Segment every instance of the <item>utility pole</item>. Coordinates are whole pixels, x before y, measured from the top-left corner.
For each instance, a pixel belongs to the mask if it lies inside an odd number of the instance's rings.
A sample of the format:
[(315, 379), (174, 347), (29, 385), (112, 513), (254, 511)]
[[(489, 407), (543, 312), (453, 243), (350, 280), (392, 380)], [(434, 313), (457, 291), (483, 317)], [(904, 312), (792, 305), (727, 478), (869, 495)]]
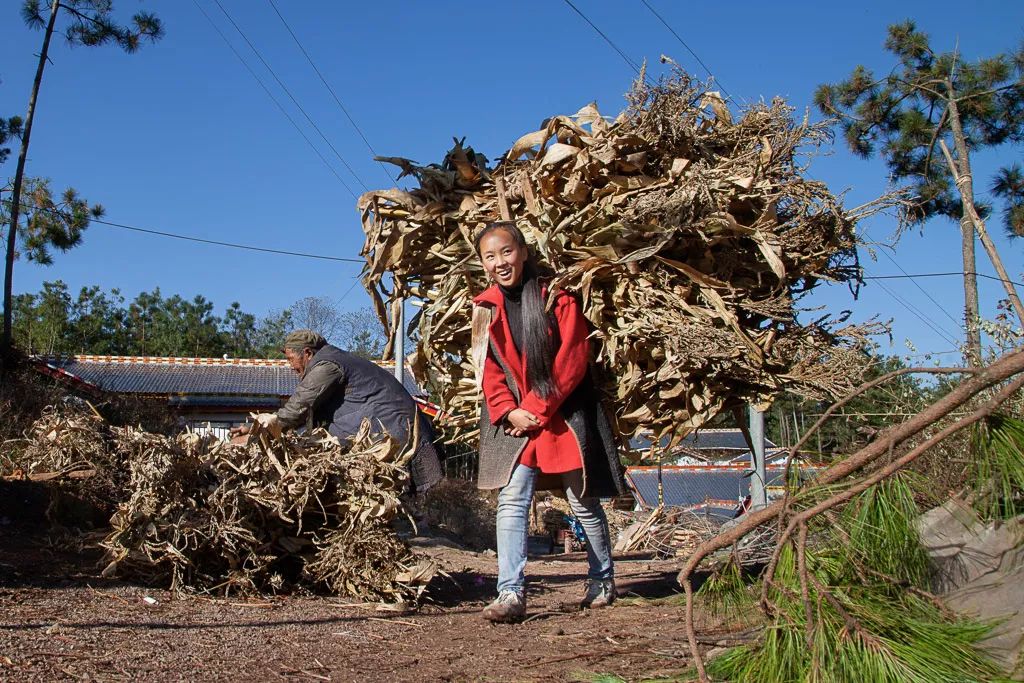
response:
[(756, 511), (767, 506), (765, 448), (764, 413), (758, 410), (751, 404), (749, 409), (749, 430), (752, 443), (751, 458), (751, 465), (752, 473), (750, 481), (751, 510)]
[(397, 326), (395, 332), (396, 336), (394, 348), (395, 367), (394, 372), (396, 379), (404, 385), (404, 362), (405, 352), (404, 347), (405, 331), (404, 298), (399, 298), (398, 303), (399, 309)]

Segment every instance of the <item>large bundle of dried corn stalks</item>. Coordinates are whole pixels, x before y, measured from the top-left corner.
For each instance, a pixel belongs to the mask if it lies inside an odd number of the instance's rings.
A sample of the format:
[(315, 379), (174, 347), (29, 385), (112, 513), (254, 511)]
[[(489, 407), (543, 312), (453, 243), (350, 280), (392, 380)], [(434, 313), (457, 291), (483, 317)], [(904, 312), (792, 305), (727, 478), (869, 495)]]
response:
[(429, 562), (418, 563), (389, 523), (401, 508), (398, 497), (408, 480), (400, 445), (389, 438), (370, 434), (368, 421), (350, 442), (341, 443), (321, 429), (310, 435), (286, 434), (277, 438), (257, 429), (244, 446), (217, 442), (187, 434), (173, 441), (145, 433), (124, 431), (120, 443), (134, 450), (130, 458), (130, 496), (112, 519), (114, 530), (104, 542), (110, 561), (105, 573), (121, 573), (152, 580), (170, 575), (172, 587), (223, 593), (273, 592), (303, 586), (324, 588), (343, 596), (403, 601), (418, 596), (435, 571)]
[[(624, 552), (639, 551), (649, 551), (662, 558), (687, 557), (704, 542), (720, 533), (730, 523), (723, 517), (683, 508), (658, 506), (644, 520), (626, 529), (615, 548)], [(738, 544), (726, 555), (743, 565), (753, 565), (766, 563), (770, 559), (776, 531), (773, 527), (765, 527)], [(717, 561), (724, 560), (720, 556)]]
[(572, 116), (555, 116), (517, 141), (492, 170), (484, 158), (457, 142), (441, 165), (421, 166), (402, 158), (387, 158), (419, 181), (417, 189), (366, 192), (359, 201), (366, 236), (364, 282), (385, 322), (397, 322), (397, 297), (418, 297), (425, 304), (414, 322), (419, 338), (413, 368), (418, 380), (432, 384), (446, 409), (472, 423), (478, 397), (470, 354), (472, 297), (488, 286), (471, 239), (485, 223), (509, 216), (518, 223), (553, 276), (550, 286), (578, 293), (591, 324), (620, 433), (631, 434), (641, 427), (680, 437), (728, 406), (750, 401), (764, 403), (782, 389), (819, 397), (844, 391), (858, 378), (863, 364), (858, 345), (869, 330), (822, 319), (798, 323), (794, 299), (821, 281), (849, 282), (858, 276), (854, 223), (886, 202), (847, 211), (825, 185), (807, 178), (799, 154), (827, 140), (827, 128), (797, 120), (782, 100), (750, 106), (735, 121), (717, 93), (708, 92), (680, 72), (653, 87), (638, 79), (625, 112), (610, 121), (590, 104)]
[[(286, 434), (276, 438), (256, 427), (246, 445), (235, 445), (190, 433), (171, 438), (131, 428), (112, 427), (92, 413), (50, 410), (32, 427), (13, 467), (18, 478), (46, 472), (55, 483), (74, 486), (104, 508), (114, 510), (113, 529), (104, 542), (109, 562), (106, 571), (152, 581), (170, 581), (172, 588), (227, 593), (271, 592), (302, 587), (327, 590), (343, 596), (401, 601), (417, 597), (436, 570), (430, 562), (418, 562), (390, 523), (403, 510), (398, 496), (406, 488), (408, 451), (389, 437), (370, 434), (368, 420), (353, 439), (342, 443), (322, 430), (308, 435)], [(68, 480), (75, 473), (87, 475)]]

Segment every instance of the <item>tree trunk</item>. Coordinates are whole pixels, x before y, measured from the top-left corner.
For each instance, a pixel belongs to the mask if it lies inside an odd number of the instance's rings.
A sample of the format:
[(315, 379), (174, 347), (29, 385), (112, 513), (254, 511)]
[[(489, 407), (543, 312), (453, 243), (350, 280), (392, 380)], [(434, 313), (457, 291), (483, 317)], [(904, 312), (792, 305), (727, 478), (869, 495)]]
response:
[(969, 367), (979, 367), (981, 363), (980, 314), (976, 272), (975, 235), (972, 223), (967, 216), (962, 216), (960, 223), (962, 239), (962, 262), (964, 289), (964, 321), (966, 333), (966, 340), (965, 361)]
[(3, 335), (0, 341), (0, 354), (5, 358), (10, 355), (12, 339), (12, 308), (13, 268), (16, 250), (22, 186), (37, 97), (47, 59), (49, 45), (54, 29), (59, 7), (59, 0), (53, 0), (32, 90), (30, 95), (12, 191), (9, 228), (8, 232), (4, 287), (4, 314)]
[(978, 213), (974, 202), (973, 183), (969, 153), (959, 114), (955, 95), (951, 82), (947, 81), (950, 95), (949, 106), (950, 125), (959, 163), (955, 163), (945, 142), (940, 139), (939, 143), (953, 174), (961, 196), (966, 216), (973, 225), (991, 262), (1003, 284), (1008, 299), (1022, 324), (1024, 324), (1024, 308), (1008, 275), (996, 248), (989, 235), (985, 223)]

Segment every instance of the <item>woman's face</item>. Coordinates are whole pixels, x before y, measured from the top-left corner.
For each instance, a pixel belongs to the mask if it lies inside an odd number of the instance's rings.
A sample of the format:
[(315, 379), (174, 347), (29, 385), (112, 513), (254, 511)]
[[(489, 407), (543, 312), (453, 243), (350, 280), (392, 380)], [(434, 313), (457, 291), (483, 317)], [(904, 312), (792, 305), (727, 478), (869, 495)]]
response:
[(515, 287), (522, 281), (524, 265), (528, 257), (527, 250), (523, 247), (518, 246), (510, 233), (503, 229), (497, 229), (486, 235), (480, 242), (480, 257), (486, 272), (494, 282), (506, 287)]

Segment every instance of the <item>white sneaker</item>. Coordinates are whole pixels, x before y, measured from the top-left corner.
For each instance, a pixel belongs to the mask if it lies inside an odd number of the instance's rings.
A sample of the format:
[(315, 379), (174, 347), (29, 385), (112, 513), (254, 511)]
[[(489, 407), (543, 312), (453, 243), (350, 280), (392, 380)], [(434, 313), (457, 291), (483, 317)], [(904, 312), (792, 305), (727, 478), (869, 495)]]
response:
[(493, 622), (510, 622), (518, 620), (525, 616), (526, 608), (525, 595), (513, 590), (503, 590), (494, 601), (483, 609), (482, 616), (486, 619)]
[(580, 603), (580, 607), (594, 609), (605, 607), (610, 605), (616, 600), (616, 591), (614, 579), (608, 579), (600, 580), (588, 579), (586, 582), (586, 591), (584, 596)]

